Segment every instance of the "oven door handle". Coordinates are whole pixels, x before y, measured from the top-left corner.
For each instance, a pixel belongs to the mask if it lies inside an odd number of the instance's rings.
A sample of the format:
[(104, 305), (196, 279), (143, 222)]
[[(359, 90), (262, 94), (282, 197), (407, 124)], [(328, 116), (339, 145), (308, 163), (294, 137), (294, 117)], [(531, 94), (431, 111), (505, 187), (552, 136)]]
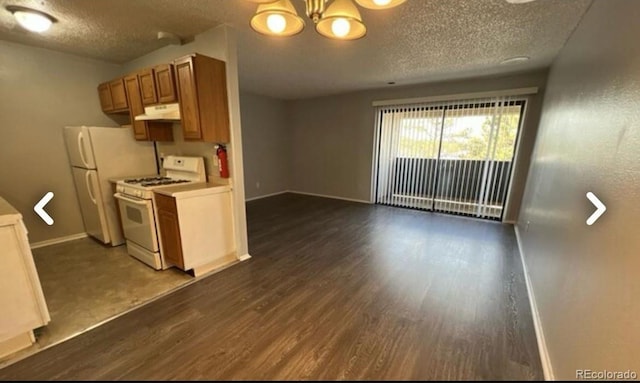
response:
[(142, 206), (146, 206), (147, 205), (149, 201), (148, 200), (140, 199), (134, 199), (127, 197), (120, 193), (117, 193), (113, 196), (117, 199), (134, 204)]

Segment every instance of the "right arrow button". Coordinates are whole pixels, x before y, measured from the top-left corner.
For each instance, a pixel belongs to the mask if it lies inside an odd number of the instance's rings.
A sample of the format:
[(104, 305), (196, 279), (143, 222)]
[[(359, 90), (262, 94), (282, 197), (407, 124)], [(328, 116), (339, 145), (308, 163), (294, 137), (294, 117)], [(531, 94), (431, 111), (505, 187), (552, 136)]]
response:
[(586, 223), (587, 225), (591, 225), (597, 221), (607, 209), (605, 205), (591, 192), (587, 192), (586, 196), (589, 200), (597, 209), (587, 220)]

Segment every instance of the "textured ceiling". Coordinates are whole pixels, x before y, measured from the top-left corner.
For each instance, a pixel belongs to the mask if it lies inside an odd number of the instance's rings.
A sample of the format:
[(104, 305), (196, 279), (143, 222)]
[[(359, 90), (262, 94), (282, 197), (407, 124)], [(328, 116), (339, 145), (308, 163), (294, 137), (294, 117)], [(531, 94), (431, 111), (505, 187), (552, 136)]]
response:
[[(387, 82), (394, 81), (399, 85), (468, 77), (519, 72), (548, 66), (562, 47), (588, 7), (592, 0), (540, 0), (525, 4), (510, 4), (503, 0), (410, 0), (398, 8), (382, 11), (360, 9), (369, 31), (365, 38), (357, 41), (336, 41), (323, 38), (315, 32), (310, 21), (300, 35), (288, 38), (272, 38), (255, 34), (248, 25), (256, 5), (246, 0), (60, 0), (55, 1), (1, 0), (0, 21), (0, 38), (121, 63), (154, 50), (165, 44), (156, 40), (156, 34), (160, 29), (187, 38), (222, 23), (228, 24), (237, 29), (241, 87), (250, 91), (282, 98), (299, 98), (386, 86)], [(30, 6), (50, 13), (60, 20), (48, 33), (39, 35), (23, 31), (3, 7), (8, 4)], [(522, 55), (532, 57), (529, 62), (510, 65), (499, 65), (503, 59)], [(303, 1), (293, 0), (300, 14), (304, 14)]]
[[(218, 24), (214, 15), (207, 5), (209, 1), (143, 0), (53, 0), (48, 1), (36, 0), (0, 0), (0, 39), (34, 45), (118, 63), (122, 63), (159, 48), (167, 44), (157, 40), (157, 31), (166, 31), (185, 37), (200, 33)], [(8, 4), (28, 7), (46, 12), (59, 20), (49, 31), (41, 35), (29, 32), (20, 27), (9, 12), (5, 8)], [(200, 5), (191, 7), (191, 3)]]

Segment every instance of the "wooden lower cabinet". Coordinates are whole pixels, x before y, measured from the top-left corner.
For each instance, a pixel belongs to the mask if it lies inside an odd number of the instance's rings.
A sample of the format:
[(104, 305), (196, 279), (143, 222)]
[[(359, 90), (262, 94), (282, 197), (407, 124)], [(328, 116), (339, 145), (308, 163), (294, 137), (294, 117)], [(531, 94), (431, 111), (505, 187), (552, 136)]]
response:
[[(183, 270), (192, 270), (195, 276), (236, 261), (236, 252), (231, 203), (231, 192), (229, 186), (200, 186), (201, 189), (174, 193), (170, 196), (156, 192), (154, 197), (156, 209), (156, 215), (160, 240), (161, 253), (165, 261)], [(170, 188), (179, 190), (180, 186)]]
[(159, 194), (155, 195), (157, 207), (157, 216), (160, 233), (162, 240), (162, 252), (166, 261), (184, 270), (184, 263), (182, 251), (182, 247), (179, 222), (175, 199), (171, 197)]

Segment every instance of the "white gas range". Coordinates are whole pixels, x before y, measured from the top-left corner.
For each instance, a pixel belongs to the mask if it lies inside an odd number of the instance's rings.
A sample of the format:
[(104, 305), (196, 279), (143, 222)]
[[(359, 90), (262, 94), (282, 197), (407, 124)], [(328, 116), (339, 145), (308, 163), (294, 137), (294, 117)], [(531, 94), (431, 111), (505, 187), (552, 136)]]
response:
[(206, 182), (206, 175), (203, 158), (197, 157), (167, 156), (162, 164), (166, 175), (157, 175), (119, 180), (116, 186), (117, 193), (113, 196), (118, 199), (123, 229), (129, 254), (157, 270), (165, 269), (169, 267), (163, 259), (158, 238), (158, 231), (156, 223), (156, 211), (153, 200), (154, 189), (163, 188), (181, 185)]

